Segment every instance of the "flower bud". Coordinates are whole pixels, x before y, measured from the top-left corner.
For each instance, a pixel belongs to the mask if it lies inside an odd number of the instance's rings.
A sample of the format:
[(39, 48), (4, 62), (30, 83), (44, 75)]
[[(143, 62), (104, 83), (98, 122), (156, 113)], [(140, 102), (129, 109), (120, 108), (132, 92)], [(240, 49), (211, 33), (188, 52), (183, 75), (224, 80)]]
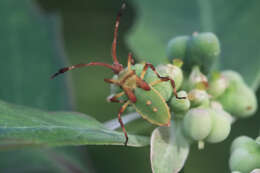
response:
[[(162, 82), (157, 84), (153, 86), (161, 95), (167, 102), (170, 98), (173, 92), (172, 85), (171, 87), (170, 81), (166, 81), (168, 82)], [(154, 82), (159, 80), (159, 79), (155, 73), (149, 68), (148, 69), (144, 77), (144, 80), (149, 84), (150, 84)], [(134, 69), (139, 77), (143, 69), (144, 64), (137, 64), (133, 66), (133, 71)], [(165, 75), (166, 77), (166, 72), (164, 73), (157, 72), (161, 75), (163, 76)]]
[(239, 82), (235, 80), (234, 82), (229, 82), (229, 85), (225, 92), (219, 97), (217, 99), (223, 106), (225, 110), (229, 112), (234, 116), (239, 118), (243, 118), (248, 117), (252, 115), (256, 112), (257, 106), (257, 101), (256, 96), (253, 90), (246, 85), (245, 83), (241, 82)]
[(208, 86), (208, 80), (206, 76), (202, 73), (201, 72), (198, 66), (194, 66), (192, 70), (189, 77), (187, 87), (188, 90), (196, 88), (198, 89), (202, 89), (206, 90)]
[(206, 138), (209, 134), (211, 130), (212, 124), (211, 116), (210, 115), (208, 109), (200, 108), (192, 108), (194, 109), (190, 109), (184, 117), (183, 123), (184, 127), (184, 130), (187, 135), (188, 136), (192, 139), (198, 141), (200, 141)]
[(190, 106), (190, 102), (187, 96), (188, 96), (186, 92), (187, 91), (180, 91), (177, 93), (178, 97), (187, 97), (184, 99), (178, 99), (174, 96), (170, 99), (169, 104), (170, 110), (175, 113), (177, 114), (179, 113), (183, 113), (189, 110)]
[(194, 89), (192, 90), (188, 93), (188, 97), (191, 103), (192, 108), (193, 107), (202, 106), (206, 107), (209, 106), (209, 96), (205, 90)]
[(162, 77), (169, 77), (174, 80), (176, 89), (177, 91), (180, 88), (183, 80), (183, 74), (181, 68), (175, 65), (169, 64), (165, 64), (167, 65), (158, 65), (156, 68), (156, 69)]
[(256, 168), (260, 168), (260, 146), (255, 142), (248, 142), (248, 143), (238, 147), (239, 148), (234, 149), (231, 155), (229, 162), (230, 167), (231, 171), (239, 171), (243, 173), (247, 173), (252, 171)]
[(181, 59), (185, 60), (184, 59), (186, 55), (187, 44), (189, 39), (189, 37), (187, 36), (180, 36), (176, 37), (170, 40), (167, 47), (167, 55), (170, 62), (171, 62), (176, 58)]
[(208, 93), (214, 98), (216, 98), (223, 94), (226, 89), (228, 86), (228, 82), (227, 80), (224, 76), (219, 73), (214, 73), (213, 75), (212, 73), (209, 83)]
[(223, 111), (210, 109), (210, 112), (212, 120), (212, 127), (211, 131), (208, 136), (207, 135), (206, 141), (212, 143), (217, 143), (222, 141), (226, 139), (228, 136), (230, 132), (231, 128), (231, 123), (229, 118), (225, 115), (224, 114), (225, 112)]
[(254, 143), (254, 140), (251, 138), (247, 136), (239, 136), (241, 137), (237, 137), (232, 143), (231, 148), (231, 153), (235, 151), (236, 149), (241, 148), (246, 145), (252, 143)]
[(218, 39), (215, 34), (208, 32), (204, 33), (194, 33), (191, 38), (189, 42), (188, 51), (188, 55), (189, 59), (187, 59), (187, 63), (185, 60), (184, 63), (191, 67), (195, 65), (198, 65), (202, 71), (202, 72), (207, 74), (211, 69), (214, 64), (216, 63), (218, 56), (220, 53), (220, 44)]

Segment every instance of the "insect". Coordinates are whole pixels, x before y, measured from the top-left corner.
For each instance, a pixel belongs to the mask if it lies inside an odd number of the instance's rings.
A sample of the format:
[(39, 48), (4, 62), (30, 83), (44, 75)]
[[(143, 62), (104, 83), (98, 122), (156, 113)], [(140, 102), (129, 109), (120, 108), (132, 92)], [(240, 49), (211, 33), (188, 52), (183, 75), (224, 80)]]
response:
[[(125, 140), (124, 144), (127, 145), (128, 141), (128, 136), (122, 120), (121, 116), (127, 107), (131, 105), (143, 118), (147, 120), (151, 123), (160, 126), (169, 126), (171, 116), (169, 108), (164, 98), (160, 94), (153, 86), (165, 81), (170, 81), (174, 93), (177, 98), (182, 99), (182, 97), (178, 97), (177, 94), (174, 81), (168, 77), (161, 77), (152, 64), (148, 63), (144, 63), (141, 72), (137, 75), (136, 71), (131, 68), (134, 63), (131, 52), (128, 56), (127, 68), (124, 68), (122, 64), (120, 64), (117, 58), (116, 50), (117, 46), (117, 37), (119, 25), (120, 18), (125, 7), (125, 3), (123, 3), (117, 15), (115, 24), (113, 40), (112, 45), (112, 52), (113, 64), (109, 64), (101, 62), (92, 62), (85, 64), (80, 64), (74, 65), (67, 67), (62, 68), (56, 73), (51, 77), (52, 79), (59, 75), (63, 73), (71, 70), (77, 68), (92, 66), (102, 66), (110, 69), (119, 77), (116, 79), (104, 79), (105, 82), (116, 85), (123, 90), (109, 98), (109, 101), (112, 102), (123, 103), (118, 113), (118, 120), (120, 124), (125, 136)], [(144, 79), (148, 69), (149, 67), (156, 75), (158, 79), (151, 83), (147, 83)], [(126, 95), (128, 99), (126, 100), (119, 99), (124, 95)]]

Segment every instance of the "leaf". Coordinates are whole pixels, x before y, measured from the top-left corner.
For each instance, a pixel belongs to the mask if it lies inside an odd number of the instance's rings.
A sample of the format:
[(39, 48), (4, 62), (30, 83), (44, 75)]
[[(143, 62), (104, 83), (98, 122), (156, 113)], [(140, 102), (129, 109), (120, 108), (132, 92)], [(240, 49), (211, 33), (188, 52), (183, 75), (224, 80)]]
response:
[(0, 94), (0, 98), (13, 103), (52, 110), (61, 109), (71, 109), (71, 102), (69, 88), (65, 79), (50, 80), (51, 74), (64, 65), (65, 58), (60, 39), (59, 17), (55, 15), (44, 14), (35, 3), (29, 0), (15, 0), (11, 1), (7, 0), (2, 0), (0, 3), (0, 18), (1, 22), (0, 33), (1, 37), (0, 44), (0, 53), (1, 57), (0, 72), (1, 87)]
[(188, 155), (189, 151), (189, 144), (188, 140), (184, 137), (181, 130), (181, 126), (180, 122), (177, 121), (172, 123), (170, 128), (166, 127), (159, 127), (154, 130), (152, 134), (151, 141), (151, 161), (153, 173), (178, 173), (183, 167)]
[[(80, 173), (87, 172), (89, 171), (84, 171), (84, 167), (83, 169), (78, 163), (80, 161), (72, 159), (71, 156), (69, 157), (60, 151), (58, 151), (47, 149), (39, 150), (34, 149), (28, 150), (29, 149), (25, 150), (13, 151), (6, 152), (2, 152), (1, 155), (2, 158), (9, 158), (11, 153), (12, 157), (12, 162), (8, 159), (1, 159), (0, 166), (0, 172), (9, 172), (16, 173), (14, 172), (25, 173), (45, 172), (52, 173), (70, 173), (74, 171), (75, 172)], [(85, 170), (87, 170), (86, 167)], [(28, 163), (30, 164), (25, 164)]]
[(258, 47), (260, 38), (260, 23), (256, 23), (257, 20), (260, 14), (258, 7), (260, 2), (255, 0), (246, 1), (240, 0), (234, 2), (230, 1), (199, 0), (195, 1), (183, 0), (168, 0), (163, 2), (154, 0), (133, 0), (134, 4), (138, 10), (137, 13), (137, 20), (128, 37), (127, 41), (130, 47), (137, 55), (140, 60), (144, 60), (156, 64), (162, 63), (166, 61), (166, 47), (169, 40), (173, 37), (181, 35), (190, 35), (194, 32), (206, 32), (208, 31), (216, 33), (220, 40), (222, 51), (221, 57), (219, 65), (221, 69), (232, 69), (237, 71), (242, 74), (248, 84), (255, 90), (258, 88), (260, 81), (260, 71), (259, 67), (260, 63), (260, 51)]
[[(70, 112), (47, 112), (20, 106), (14, 105), (0, 101), (0, 149), (4, 150), (5, 149), (30, 146), (54, 146), (77, 145), (85, 145), (89, 144), (100, 145), (124, 145), (125, 138), (123, 133), (118, 132), (106, 129), (103, 125), (94, 119), (83, 114)], [(129, 135), (129, 139), (128, 146), (144, 146), (149, 144), (149, 138), (133, 135)]]
[[(1, 82), (0, 89), (0, 98), (14, 103), (19, 104), (52, 110), (63, 109), (71, 109), (72, 105), (71, 96), (66, 78), (51, 81), (49, 78), (54, 71), (64, 65), (65, 59), (60, 36), (60, 23), (59, 16), (52, 14), (46, 14), (37, 6), (36, 1), (24, 0), (2, 0), (0, 3), (0, 17), (1, 21), (0, 34), (1, 35), (0, 46), (1, 63), (0, 66), (0, 78)], [(74, 163), (56, 151), (58, 149), (48, 149), (48, 151), (40, 148), (34, 149), (28, 149), (24, 150), (16, 150), (5, 152), (1, 152), (0, 165), (0, 172), (10, 172), (14, 173), (29, 172), (71, 172), (70, 168), (82, 172), (88, 172), (89, 168), (89, 164), (85, 159), (83, 166)], [(82, 153), (82, 149), (77, 150), (73, 150), (75, 162), (79, 163), (83, 163), (82, 159), (77, 156)], [(0, 149), (15, 147), (15, 146), (8, 146), (7, 140), (0, 145)], [(54, 153), (64, 162), (59, 162), (52, 156), (48, 153)], [(24, 148), (19, 141), (15, 141), (15, 145)], [(64, 148), (58, 148), (64, 150), (64, 156), (68, 151), (68, 147)], [(71, 153), (69, 155), (70, 159), (74, 159)], [(3, 115), (0, 115), (1, 120)], [(1, 112), (5, 112), (3, 109)], [(14, 142), (9, 140), (8, 142)], [(66, 167), (68, 164), (70, 167)]]

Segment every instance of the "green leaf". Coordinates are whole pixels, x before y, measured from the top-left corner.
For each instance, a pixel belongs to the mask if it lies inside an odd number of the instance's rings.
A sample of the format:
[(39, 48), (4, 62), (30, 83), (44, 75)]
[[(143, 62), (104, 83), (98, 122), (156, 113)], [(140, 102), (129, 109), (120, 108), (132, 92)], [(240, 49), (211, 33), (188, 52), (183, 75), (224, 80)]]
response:
[[(94, 119), (83, 114), (70, 112), (48, 112), (10, 104), (2, 101), (0, 101), (0, 149), (4, 150), (5, 149), (30, 146), (54, 146), (77, 145), (85, 145), (89, 144), (100, 145), (124, 145), (125, 138), (123, 133), (118, 132), (106, 129), (103, 125)], [(144, 146), (149, 144), (149, 138), (133, 135), (129, 135), (129, 139), (128, 146)]]
[(219, 65), (221, 69), (232, 69), (237, 71), (242, 74), (248, 84), (255, 90), (258, 88), (260, 81), (260, 71), (259, 67), (260, 63), (260, 51), (259, 47), (260, 33), (260, 23), (256, 23), (257, 20), (260, 14), (258, 7), (260, 5), (260, 1), (253, 0), (245, 1), (241, 0), (235, 1), (229, 1), (199, 0), (195, 1), (185, 0), (181, 1), (177, 0), (168, 0), (163, 2), (154, 0), (133, 0), (134, 4), (138, 10), (137, 13), (137, 20), (127, 40), (130, 47), (137, 55), (140, 60), (144, 60), (156, 64), (162, 63), (166, 61), (166, 47), (169, 40), (173, 37), (184, 35), (190, 35), (194, 32), (215, 32), (220, 41), (222, 52)]
[(63, 79), (51, 80), (50, 79), (51, 74), (64, 65), (64, 53), (61, 45), (60, 34), (60, 25), (58, 16), (43, 13), (35, 3), (29, 0), (15, 0), (11, 1), (7, 0), (0, 0), (0, 18), (1, 22), (0, 33), (1, 37), (0, 44), (0, 53), (1, 57), (0, 72), (1, 87), (0, 92), (1, 99), (17, 104), (19, 104), (51, 110), (62, 109), (69, 109), (71, 105), (70, 93), (68, 89), (67, 81)]
[(178, 173), (183, 167), (188, 155), (189, 151), (189, 143), (187, 139), (183, 136), (180, 122), (177, 121), (172, 123), (170, 128), (166, 127), (159, 127), (154, 130), (152, 134), (151, 141), (151, 161), (153, 173)]
[[(0, 16), (1, 22), (0, 33), (1, 37), (0, 44), (0, 54), (2, 58), (0, 66), (0, 78), (1, 82), (0, 89), (0, 98), (13, 103), (42, 108), (50, 110), (65, 109), (71, 109), (72, 103), (68, 83), (65, 78), (52, 81), (49, 79), (51, 74), (63, 65), (65, 60), (60, 34), (60, 22), (59, 17), (55, 14), (46, 14), (37, 6), (36, 1), (26, 0), (2, 0), (0, 3)], [(51, 172), (55, 173), (62, 172), (71, 172), (70, 168), (81, 172), (88, 172), (89, 163), (85, 160), (83, 166), (72, 163), (72, 153), (68, 154), (70, 159), (64, 156), (68, 152), (68, 147), (63, 147), (64, 155), (62, 155), (55, 149), (42, 150), (42, 148), (21, 150), (14, 150), (1, 153), (0, 164), (0, 172), (10, 172), (15, 173), (28, 172)], [(11, 136), (7, 143), (6, 139), (0, 146), (2, 150), (5, 148), (23, 147), (21, 141), (12, 141)], [(80, 147), (78, 151), (74, 149), (75, 159), (77, 163), (83, 163), (82, 159), (77, 155), (83, 153)], [(60, 160), (55, 159), (50, 153), (55, 154)], [(9, 147), (8, 142), (13, 143)], [(1, 120), (3, 115), (0, 115)], [(1, 125), (1, 128), (5, 127)]]

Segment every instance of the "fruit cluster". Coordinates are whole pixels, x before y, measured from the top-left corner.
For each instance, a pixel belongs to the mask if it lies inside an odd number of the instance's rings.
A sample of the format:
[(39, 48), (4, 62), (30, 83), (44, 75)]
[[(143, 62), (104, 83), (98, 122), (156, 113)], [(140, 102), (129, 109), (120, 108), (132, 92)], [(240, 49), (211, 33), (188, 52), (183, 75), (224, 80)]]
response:
[[(231, 127), (231, 123), (235, 121), (238, 118), (244, 118), (253, 115), (257, 108), (257, 100), (254, 92), (244, 81), (240, 74), (232, 70), (218, 71), (212, 70), (220, 52), (220, 45), (216, 36), (212, 33), (196, 33), (191, 36), (176, 37), (169, 42), (168, 49), (168, 57), (171, 62), (176, 57), (181, 58), (184, 62), (184, 80), (181, 89), (178, 94), (187, 96), (186, 100), (180, 100), (173, 97), (169, 103), (169, 105), (176, 117), (183, 117), (183, 125), (185, 133), (193, 140), (198, 141), (203, 144), (202, 140), (212, 143), (222, 142), (229, 134)], [(199, 147), (203, 147), (203, 145), (199, 145)]]
[[(244, 118), (253, 115), (257, 108), (257, 100), (254, 92), (244, 81), (240, 74), (232, 70), (218, 71), (213, 70), (220, 52), (220, 46), (217, 37), (211, 33), (196, 33), (191, 36), (182, 36), (174, 38), (170, 41), (167, 49), (169, 64), (159, 65), (155, 68), (162, 77), (169, 77), (174, 80), (178, 97), (182, 97), (186, 99), (180, 99), (173, 95), (173, 90), (170, 81), (160, 83), (153, 86), (166, 101), (174, 119), (182, 121), (184, 134), (192, 141), (198, 141), (199, 148), (203, 148), (204, 141), (211, 143), (217, 143), (222, 141), (228, 137), (231, 128), (231, 124), (238, 118)], [(156, 74), (150, 69), (148, 69), (144, 78), (147, 83), (150, 84), (158, 80)], [(141, 74), (144, 64), (140, 63), (131, 67), (139, 77)], [(111, 89), (111, 94), (115, 94), (121, 91), (119, 87), (112, 84)], [(119, 98), (126, 101), (126, 96)], [(120, 78), (120, 74), (113, 77)]]
[[(231, 171), (233, 172), (240, 173), (248, 173), (250, 172), (255, 173), (259, 172), (260, 164), (260, 137), (259, 137), (255, 140), (246, 136), (242, 136), (237, 138), (233, 141), (231, 148), (231, 155), (229, 163)], [(257, 170), (256, 168), (258, 168), (258, 172)]]

